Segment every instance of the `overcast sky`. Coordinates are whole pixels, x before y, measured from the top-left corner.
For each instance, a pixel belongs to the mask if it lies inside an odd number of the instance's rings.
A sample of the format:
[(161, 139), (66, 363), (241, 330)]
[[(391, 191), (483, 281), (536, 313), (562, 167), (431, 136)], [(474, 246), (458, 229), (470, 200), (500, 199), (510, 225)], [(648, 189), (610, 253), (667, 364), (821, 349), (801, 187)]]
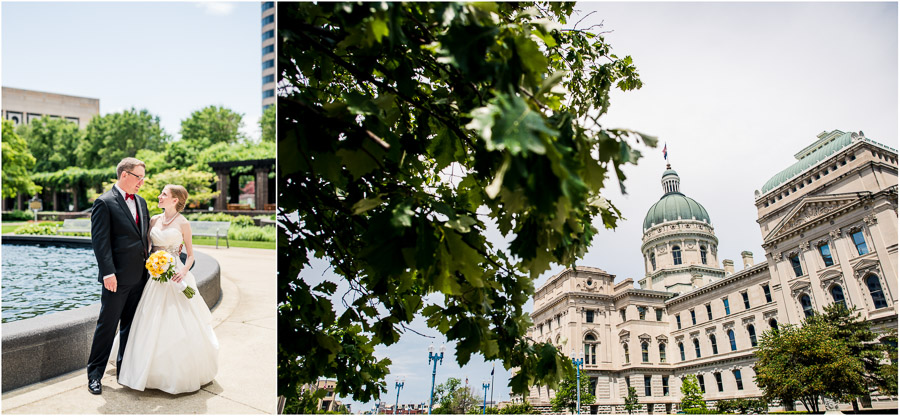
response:
[(146, 109), (158, 116), (165, 131), (175, 137), (179, 137), (181, 121), (189, 117), (192, 112), (210, 105), (224, 106), (244, 115), (244, 132), (254, 138), (260, 137), (258, 120), (261, 115), (261, 2), (226, 3), (166, 2), (145, 3), (85, 2), (48, 3), (40, 2), (17, 3), (3, 2), (2, 7), (2, 86), (11, 87), (100, 99), (100, 114), (107, 114), (131, 108)]
[[(607, 127), (628, 127), (660, 138), (659, 149), (646, 149), (639, 165), (626, 168), (628, 195), (621, 195), (615, 182), (607, 182), (607, 195), (626, 217), (615, 231), (600, 231), (581, 264), (600, 268), (616, 276), (617, 281), (627, 278), (638, 280), (645, 274), (640, 250), (643, 219), (649, 207), (663, 195), (659, 180), (665, 167), (661, 147), (667, 142), (671, 165), (681, 176), (681, 191), (707, 208), (719, 241), (719, 259), (733, 259), (740, 270), (740, 251), (750, 250), (757, 262), (764, 260), (753, 193), (779, 171), (795, 162), (793, 155), (816, 140), (821, 131), (864, 131), (867, 137), (897, 149), (898, 135), (898, 36), (897, 3), (579, 3), (580, 16), (569, 20), (572, 24), (591, 11), (597, 11), (579, 25), (583, 28), (603, 21), (605, 36), (618, 56), (632, 55), (644, 85), (640, 91), (612, 93), (612, 106), (605, 120)], [(376, 354), (393, 360), (385, 402), (395, 403), (394, 376), (407, 378), (399, 399), (401, 403), (428, 402), (432, 367), (428, 365), (426, 349), (431, 340), (408, 332), (393, 347), (376, 349)], [(451, 377), (467, 378), (477, 389), (482, 379), (490, 376), (491, 366), (475, 357), (462, 369), (456, 363), (451, 344), (447, 356), (437, 371), (437, 384)], [(508, 373), (498, 364), (493, 398), (498, 401), (509, 399)], [(317, 262), (307, 277), (320, 279), (325, 262)], [(440, 335), (419, 320), (413, 328), (432, 336)], [(371, 410), (375, 402), (363, 404), (344, 399), (354, 405), (353, 411)], [(556, 268), (536, 281), (538, 287), (562, 268)]]

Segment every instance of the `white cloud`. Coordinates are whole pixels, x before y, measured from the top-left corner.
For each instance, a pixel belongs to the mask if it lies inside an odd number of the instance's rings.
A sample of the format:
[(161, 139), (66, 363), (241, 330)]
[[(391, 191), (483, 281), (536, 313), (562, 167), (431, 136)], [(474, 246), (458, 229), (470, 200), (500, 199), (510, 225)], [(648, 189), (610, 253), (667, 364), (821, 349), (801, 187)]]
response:
[(200, 2), (196, 6), (202, 8), (207, 14), (223, 16), (230, 14), (234, 10), (236, 5), (235, 3), (214, 2)]

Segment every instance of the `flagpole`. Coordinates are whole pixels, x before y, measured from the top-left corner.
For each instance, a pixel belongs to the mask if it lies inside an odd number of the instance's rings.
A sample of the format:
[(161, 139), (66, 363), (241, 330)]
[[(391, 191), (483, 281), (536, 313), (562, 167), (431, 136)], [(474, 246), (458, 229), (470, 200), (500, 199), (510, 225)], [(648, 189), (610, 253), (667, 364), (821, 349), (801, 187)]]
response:
[(492, 406), (495, 407), (496, 407), (493, 400), (494, 380), (495, 364), (493, 365), (491, 376), (492, 376), (491, 383), (491, 396)]

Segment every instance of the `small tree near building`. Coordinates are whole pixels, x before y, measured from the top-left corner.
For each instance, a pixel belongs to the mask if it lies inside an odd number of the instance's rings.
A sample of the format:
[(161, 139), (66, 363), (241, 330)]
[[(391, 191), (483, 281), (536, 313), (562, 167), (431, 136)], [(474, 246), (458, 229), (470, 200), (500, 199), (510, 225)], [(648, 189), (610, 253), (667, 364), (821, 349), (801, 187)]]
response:
[(24, 139), (16, 134), (13, 123), (7, 120), (2, 121), (2, 195), (5, 199), (14, 197), (19, 193), (31, 195), (36, 194), (41, 188), (34, 183), (30, 177), (36, 161), (30, 152)]
[(628, 387), (628, 394), (625, 399), (625, 409), (630, 415), (634, 411), (638, 409), (638, 397), (636, 393), (636, 389), (633, 387)]
[[(577, 394), (578, 388), (575, 375), (574, 372), (561, 381), (555, 396), (551, 401), (552, 410), (556, 412), (564, 410), (568, 410), (574, 413), (577, 407)], [(590, 378), (583, 372), (580, 373), (581, 379), (580, 383), (581, 393), (580, 402), (582, 405), (586, 403), (590, 404), (594, 402), (595, 398), (590, 388)]]
[(695, 375), (687, 375), (682, 378), (682, 384), (681, 389), (682, 397), (681, 406), (682, 410), (692, 409), (697, 408), (702, 409), (706, 409), (706, 403), (703, 397), (703, 393), (699, 386), (697, 379)]

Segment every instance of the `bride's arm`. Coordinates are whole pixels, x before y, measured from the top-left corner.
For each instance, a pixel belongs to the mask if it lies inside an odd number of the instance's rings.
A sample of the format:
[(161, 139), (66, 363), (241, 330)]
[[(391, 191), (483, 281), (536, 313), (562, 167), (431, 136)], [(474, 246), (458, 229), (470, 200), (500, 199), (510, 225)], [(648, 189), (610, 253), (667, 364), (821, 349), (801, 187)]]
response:
[[(149, 229), (152, 230), (154, 226), (155, 222), (159, 215), (155, 215), (150, 218), (150, 220)], [(153, 248), (152, 239), (149, 234), (150, 234), (148, 231), (148, 247), (150, 247), (150, 250), (152, 254)]]
[(193, 250), (192, 245), (192, 233), (189, 221), (184, 220), (180, 227), (182, 233), (185, 249), (187, 256), (184, 266), (183, 271), (179, 277), (183, 276), (190, 269), (194, 262)]

